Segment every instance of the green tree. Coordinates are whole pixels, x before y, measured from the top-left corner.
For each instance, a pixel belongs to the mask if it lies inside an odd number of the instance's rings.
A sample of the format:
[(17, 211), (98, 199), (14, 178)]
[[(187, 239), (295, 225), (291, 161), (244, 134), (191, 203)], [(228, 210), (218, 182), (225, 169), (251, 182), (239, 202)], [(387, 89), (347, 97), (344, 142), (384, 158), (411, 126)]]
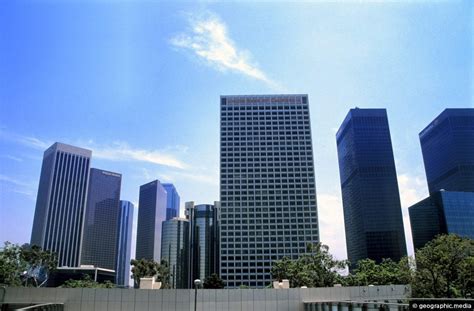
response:
[(438, 298), (465, 297), (471, 297), (474, 293), (474, 240), (467, 238), (462, 238), (453, 234), (441, 235), (429, 242), (422, 248), (416, 251), (416, 270), (412, 283), (412, 293), (414, 297)]
[(203, 287), (206, 289), (223, 289), (225, 286), (225, 284), (223, 280), (215, 273), (213, 273), (204, 280)]
[(135, 260), (135, 259), (130, 262), (132, 266), (132, 277), (134, 280), (134, 287), (138, 288), (140, 284), (140, 278), (147, 277), (155, 277), (158, 282), (162, 282), (161, 288), (170, 288), (170, 270), (167, 262), (164, 260), (161, 261), (161, 264), (153, 260), (145, 259)]
[(299, 287), (303, 286), (312, 287), (324, 287), (331, 286), (342, 281), (342, 278), (338, 272), (347, 266), (347, 261), (340, 261), (335, 259), (329, 252), (329, 247), (321, 243), (309, 244), (307, 248), (307, 253), (294, 260), (285, 257), (281, 260), (277, 261), (273, 264), (271, 272), (273, 279), (278, 280), (288, 279), (290, 283), (290, 287)]
[(398, 263), (390, 259), (385, 259), (378, 265), (374, 260), (368, 259), (361, 260), (357, 263), (357, 267), (353, 273), (344, 279), (344, 284), (351, 286), (385, 285), (394, 284), (407, 284), (411, 282), (411, 274), (409, 258), (405, 257)]
[(168, 262), (165, 260), (161, 260), (161, 263), (158, 265), (156, 279), (157, 281), (162, 283), (161, 288), (166, 289), (167, 289), (171, 288), (171, 284), (170, 279), (171, 274)]
[(32, 283), (35, 287), (39, 287), (46, 284), (50, 273), (56, 269), (58, 263), (57, 256), (55, 253), (47, 251), (43, 251), (41, 247), (34, 245), (24, 244), (22, 248), (21, 256), (27, 263), (28, 268), (25, 277), (25, 284)]
[(114, 288), (115, 286), (116, 285), (109, 281), (108, 280), (103, 283), (99, 283), (91, 279), (91, 278), (88, 274), (84, 274), (82, 278), (82, 279), (77, 280), (73, 279), (68, 280), (61, 286), (59, 287), (68, 288)]
[(50, 273), (57, 267), (57, 259), (54, 253), (42, 250), (39, 246), (25, 244), (22, 246), (8, 242), (4, 242), (4, 246), (0, 251), (0, 284), (8, 286), (33, 286), (38, 287), (43, 286), (46, 282)]
[(0, 251), (0, 284), (7, 286), (22, 286), (22, 278), (21, 278), (23, 271), (26, 271), (27, 267), (27, 263), (21, 255), (22, 251), (21, 247), (17, 244), (13, 244), (7, 241), (5, 242), (3, 247)]

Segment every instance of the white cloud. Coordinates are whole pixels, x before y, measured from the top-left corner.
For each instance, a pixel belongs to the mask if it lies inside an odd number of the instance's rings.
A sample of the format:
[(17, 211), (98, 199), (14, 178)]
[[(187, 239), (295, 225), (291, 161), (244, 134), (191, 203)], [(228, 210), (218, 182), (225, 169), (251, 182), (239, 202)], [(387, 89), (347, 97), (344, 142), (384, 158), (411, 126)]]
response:
[[(146, 162), (175, 168), (184, 169), (188, 167), (187, 165), (177, 158), (176, 153), (186, 153), (188, 149), (188, 146), (179, 145), (166, 147), (162, 150), (150, 150), (131, 147), (127, 142), (116, 142), (112, 144), (99, 146), (91, 140), (85, 141), (79, 140), (70, 144), (83, 148), (91, 149), (93, 158), (104, 159), (114, 161), (131, 161)], [(53, 142), (39, 139), (34, 137), (14, 134), (8, 134), (4, 132), (0, 132), (2, 138), (8, 140), (36, 149), (44, 150), (53, 144)]]
[(340, 260), (347, 259), (347, 255), (345, 239), (344, 218), (343, 214), (342, 201), (339, 196), (330, 194), (317, 194), (319, 228), (321, 236), (320, 238), (322, 243), (328, 245), (330, 248), (330, 253)]
[(36, 184), (32, 182), (28, 182), (15, 178), (10, 177), (2, 174), (0, 174), (0, 182), (5, 182), (11, 185), (7, 188), (9, 188), (9, 191), (24, 195), (31, 199), (35, 200), (36, 198), (36, 194), (35, 189), (37, 185)]
[(93, 152), (93, 157), (109, 160), (118, 161), (137, 161), (146, 162), (182, 169), (186, 168), (188, 166), (178, 159), (173, 154), (158, 150), (149, 150), (134, 148), (123, 142), (113, 143), (113, 146), (100, 147), (92, 146), (88, 146)]
[(13, 184), (17, 186), (26, 187), (31, 186), (31, 184), (14, 178), (12, 178), (8, 176), (1, 174), (0, 175), (0, 181), (8, 182), (9, 183)]
[(273, 88), (277, 88), (277, 84), (273, 81), (255, 64), (251, 63), (251, 56), (250, 52), (239, 49), (229, 36), (225, 23), (216, 15), (208, 12), (205, 16), (195, 16), (191, 15), (189, 18), (190, 30), (186, 33), (182, 33), (172, 38), (170, 41), (172, 45), (178, 48), (189, 50), (212, 66), (222, 71), (230, 70), (264, 82)]
[(414, 176), (405, 173), (397, 176), (398, 180), (402, 210), (405, 233), (407, 244), (408, 255), (413, 255), (414, 253), (413, 243), (411, 230), (411, 226), (409, 217), (408, 208), (412, 205), (427, 197), (428, 196), (428, 192), (426, 187), (426, 183), (423, 177), (418, 176)]

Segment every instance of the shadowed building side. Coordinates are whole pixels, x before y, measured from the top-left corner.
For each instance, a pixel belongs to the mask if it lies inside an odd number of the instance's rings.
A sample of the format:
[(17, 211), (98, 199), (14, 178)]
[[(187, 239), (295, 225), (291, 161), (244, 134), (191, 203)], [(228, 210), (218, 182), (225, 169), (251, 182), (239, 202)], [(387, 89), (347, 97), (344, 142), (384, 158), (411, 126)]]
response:
[(58, 266), (76, 267), (80, 265), (83, 224), (85, 212), (87, 191), (89, 179), (89, 172), (90, 160), (92, 151), (60, 143), (55, 143), (44, 152), (36, 205), (31, 238), (31, 243), (58, 254)]
[(88, 193), (82, 248), (81, 264), (112, 270), (115, 270), (116, 262), (116, 248), (118, 237), (118, 230), (120, 211), (121, 174), (116, 173), (94, 168), (91, 167)]
[(137, 229), (136, 252), (135, 259), (139, 260), (143, 258), (157, 261), (160, 262), (161, 242), (162, 222), (166, 220), (166, 205), (167, 195), (166, 191), (158, 180), (156, 180), (141, 186), (140, 187)]
[(130, 271), (131, 251), (131, 247), (133, 224), (133, 220), (134, 206), (131, 202), (122, 200), (120, 202), (120, 213), (118, 229), (117, 254), (116, 267), (116, 284), (121, 286), (130, 287)]
[(350, 110), (338, 131), (336, 135), (342, 194), (348, 258), (351, 263), (351, 268), (354, 268), (358, 261), (367, 258), (380, 262), (386, 257), (397, 261), (407, 254), (397, 177), (387, 116), (385, 109), (355, 109)]
[(440, 190), (474, 192), (474, 108), (466, 108), (462, 109), (446, 109), (419, 134), (429, 191), (433, 193)]

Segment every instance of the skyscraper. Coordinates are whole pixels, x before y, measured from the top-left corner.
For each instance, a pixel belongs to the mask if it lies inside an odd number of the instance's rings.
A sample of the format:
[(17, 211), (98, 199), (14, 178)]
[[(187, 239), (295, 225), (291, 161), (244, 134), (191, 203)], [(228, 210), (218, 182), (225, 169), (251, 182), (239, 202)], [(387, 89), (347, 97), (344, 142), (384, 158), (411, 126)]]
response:
[(169, 183), (168, 183), (161, 184), (167, 193), (166, 214), (166, 220), (169, 220), (175, 217), (179, 217), (180, 197), (174, 185)]
[(171, 276), (170, 281), (172, 288), (189, 288), (188, 272), (189, 268), (189, 221), (185, 219), (173, 218), (173, 219), (164, 221), (162, 229), (161, 259), (168, 261)]
[(467, 108), (463, 109), (446, 109), (419, 134), (428, 184), (430, 194), (442, 189), (448, 191), (467, 191), (474, 192), (474, 108)]
[(118, 235), (117, 248), (116, 255), (117, 253), (116, 266), (115, 270), (116, 272), (116, 284), (127, 287), (130, 286), (130, 271), (131, 249), (131, 241), (133, 226), (133, 214), (134, 206), (130, 201), (120, 200), (120, 213), (118, 225)]
[(116, 173), (94, 168), (90, 168), (90, 175), (86, 209), (83, 233), (81, 264), (86, 265), (90, 265), (111, 270), (115, 270), (116, 260), (116, 247), (118, 236), (118, 224), (120, 213), (120, 205), (121, 174)]
[(58, 254), (58, 266), (65, 266), (76, 267), (80, 265), (81, 252), (82, 232), (89, 175), (89, 170), (91, 151), (61, 143), (55, 143), (44, 152), (44, 153), (31, 238), (31, 243), (39, 246), (46, 250), (50, 250)]
[(348, 258), (353, 269), (359, 260), (369, 258), (379, 262), (384, 258), (390, 258), (397, 261), (406, 254), (406, 247), (398, 185), (386, 109), (356, 109), (350, 110), (336, 134), (343, 204)]
[(409, 211), (411, 226), (414, 248), (417, 249), (421, 248), (438, 234), (448, 234), (453, 233), (463, 237), (474, 239), (474, 192), (462, 192), (446, 191), (442, 190), (431, 194), (429, 197), (409, 207)]
[(237, 287), (242, 284), (254, 287), (265, 287), (272, 281), (270, 272), (273, 262), (284, 257), (295, 258), (306, 252), (307, 244), (319, 242), (314, 165), (308, 99), (307, 95), (252, 95), (248, 96), (221, 96), (220, 161), (221, 237), (221, 252), (220, 275), (228, 287)]
[(191, 288), (195, 279), (199, 279), (203, 281), (213, 273), (219, 273), (219, 232), (220, 206), (220, 202), (214, 202), (214, 205), (208, 204), (203, 204), (195, 205), (193, 201), (185, 203), (186, 216), (190, 223), (189, 239), (190, 243), (190, 258), (189, 262), (190, 266), (190, 275), (189, 279), (190, 283)]
[(166, 219), (166, 205), (167, 195), (166, 191), (158, 180), (140, 186), (138, 216), (136, 250), (136, 255), (135, 259), (139, 260), (143, 258), (157, 261), (160, 262), (162, 222)]

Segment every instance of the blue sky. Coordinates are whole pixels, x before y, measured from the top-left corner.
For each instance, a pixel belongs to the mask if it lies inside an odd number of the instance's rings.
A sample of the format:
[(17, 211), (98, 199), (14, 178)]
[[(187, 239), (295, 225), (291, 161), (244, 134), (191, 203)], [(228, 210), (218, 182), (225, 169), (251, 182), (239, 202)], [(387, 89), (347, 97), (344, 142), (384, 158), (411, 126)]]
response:
[(123, 173), (122, 198), (138, 203), (138, 186), (154, 179), (175, 184), (183, 202), (209, 203), (219, 199), (218, 175), (219, 143), (219, 94), (305, 93), (309, 95), (315, 162), (321, 239), (338, 258), (346, 258), (344, 230), (335, 138), (335, 133), (349, 109), (357, 107), (387, 107), (399, 181), (409, 253), (413, 252), (406, 207), (428, 195), (418, 137), (418, 133), (446, 107), (473, 107), (472, 70), (473, 4), (469, 1), (327, 2), (286, 2), (226, 2), (90, 1), (0, 1), (0, 241), (29, 242), (43, 151), (56, 140), (94, 150), (92, 166)]

